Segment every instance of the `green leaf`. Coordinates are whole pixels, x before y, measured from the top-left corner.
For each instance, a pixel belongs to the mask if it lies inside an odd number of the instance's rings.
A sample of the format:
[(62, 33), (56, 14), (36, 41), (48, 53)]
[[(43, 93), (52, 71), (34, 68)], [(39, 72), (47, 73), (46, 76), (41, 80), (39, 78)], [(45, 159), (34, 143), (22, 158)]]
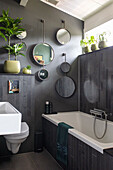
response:
[(19, 53), (19, 55), (21, 55), (25, 57), (26, 56), (22, 53)]
[(7, 28), (3, 27), (0, 27), (0, 30), (4, 30), (7, 31)]
[(26, 56), (24, 54), (20, 52), (23, 47), (23, 43), (19, 44), (15, 44), (11, 46), (12, 45), (7, 45), (3, 47), (7, 50), (8, 50), (9, 54), (16, 56), (19, 55)]
[(26, 69), (27, 68), (29, 70), (31, 70), (31, 65), (27, 65)]
[[(9, 14), (9, 9), (7, 10), (5, 11), (4, 9), (2, 12), (2, 16), (0, 16), (0, 36), (5, 39), (6, 42), (7, 38), (9, 40), (13, 35), (17, 35), (23, 31), (25, 31), (25, 30), (23, 27), (22, 29), (21, 22), (23, 18), (16, 17), (18, 18), (15, 19), (10, 17)], [(19, 47), (17, 51), (15, 47), (16, 53), (19, 49)]]
[(0, 36), (5, 39), (6, 42), (7, 40), (7, 39), (4, 34), (0, 31)]

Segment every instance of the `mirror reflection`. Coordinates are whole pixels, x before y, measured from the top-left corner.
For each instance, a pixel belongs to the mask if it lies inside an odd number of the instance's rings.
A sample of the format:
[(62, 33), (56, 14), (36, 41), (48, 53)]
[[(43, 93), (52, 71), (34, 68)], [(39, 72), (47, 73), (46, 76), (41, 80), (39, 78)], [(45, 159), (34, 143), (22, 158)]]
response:
[(46, 65), (50, 63), (50, 61), (51, 63), (54, 57), (54, 53), (53, 49), (49, 44), (45, 43), (40, 43), (42, 44), (38, 44), (34, 47), (33, 52), (33, 57), (36, 62), (40, 65)]
[(70, 41), (71, 37), (71, 35), (69, 31), (63, 28), (61, 30), (60, 28), (57, 32), (56, 37), (59, 43), (63, 45)]

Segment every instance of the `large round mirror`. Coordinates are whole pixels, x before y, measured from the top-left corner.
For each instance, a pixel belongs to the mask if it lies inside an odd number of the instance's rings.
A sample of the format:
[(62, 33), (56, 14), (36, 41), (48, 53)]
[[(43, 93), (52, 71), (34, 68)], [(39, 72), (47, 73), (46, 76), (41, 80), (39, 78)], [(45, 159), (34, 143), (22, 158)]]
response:
[(58, 94), (62, 97), (67, 98), (67, 97), (71, 97), (75, 91), (75, 83), (74, 82), (70, 77), (64, 76), (65, 77), (61, 77), (61, 78), (57, 80), (56, 85), (56, 90)]
[(33, 57), (36, 62), (40, 65), (46, 65), (50, 63), (53, 59), (54, 57), (54, 53), (53, 49), (49, 44), (45, 43), (40, 43), (42, 44), (38, 44), (34, 47), (33, 52)]
[(71, 35), (69, 31), (63, 28), (61, 30), (60, 28), (57, 32), (56, 37), (59, 43), (63, 45), (70, 41), (71, 37)]

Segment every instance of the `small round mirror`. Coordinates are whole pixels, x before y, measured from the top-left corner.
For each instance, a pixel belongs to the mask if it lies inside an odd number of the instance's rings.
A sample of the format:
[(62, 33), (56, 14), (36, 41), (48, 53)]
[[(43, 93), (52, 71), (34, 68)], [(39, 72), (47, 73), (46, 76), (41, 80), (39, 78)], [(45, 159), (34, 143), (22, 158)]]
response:
[(69, 63), (67, 62), (63, 62), (60, 66), (61, 71), (64, 73), (68, 73), (70, 71), (71, 67)]
[(17, 44), (23, 44), (23, 48), (20, 50), (24, 52), (28, 49), (27, 48), (26, 43), (24, 42), (20, 42)]
[(20, 34), (16, 35), (16, 37), (22, 40), (23, 39), (27, 36), (27, 32), (25, 31), (21, 32)]
[(54, 56), (54, 52), (53, 49), (49, 44), (45, 43), (40, 43), (42, 44), (38, 44), (34, 47), (33, 52), (33, 57), (36, 62), (40, 65), (46, 65), (53, 61)]
[(38, 73), (38, 78), (41, 80), (45, 80), (48, 76), (48, 71), (44, 69), (41, 69)]
[(63, 28), (61, 30), (60, 28), (57, 32), (56, 37), (59, 43), (63, 45), (70, 41), (71, 37), (71, 35), (69, 31)]

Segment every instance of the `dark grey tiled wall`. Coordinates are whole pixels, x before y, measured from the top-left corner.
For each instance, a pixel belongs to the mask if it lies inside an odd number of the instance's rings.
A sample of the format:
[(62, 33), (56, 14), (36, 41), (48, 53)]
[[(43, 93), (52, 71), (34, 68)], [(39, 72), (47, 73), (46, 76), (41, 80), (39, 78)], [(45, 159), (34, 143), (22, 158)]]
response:
[[(91, 53), (79, 56), (80, 64), (80, 107), (81, 111), (83, 111), (87, 113), (89, 113), (90, 109), (97, 108), (104, 110), (109, 114), (109, 113), (113, 113), (113, 47), (110, 47)], [(112, 116), (108, 116), (108, 119), (113, 121), (113, 114)]]
[[(34, 93), (33, 99), (35, 103), (32, 107), (35, 111), (32, 113), (35, 118), (35, 122), (32, 121), (31, 116), (27, 115), (26, 112), (23, 112), (23, 116), (25, 121), (29, 120), (31, 127), (37, 130), (41, 130), (42, 126), (41, 116), (44, 112), (44, 105), (46, 100), (49, 100), (53, 102), (53, 111), (65, 111), (78, 110), (78, 74), (77, 57), (81, 52), (80, 41), (82, 37), (83, 22), (69, 15), (49, 6), (38, 0), (29, 0), (27, 5), (25, 8), (19, 5), (16, 0), (0, 0), (0, 15), (3, 9), (6, 10), (9, 8), (9, 13), (11, 17), (22, 17), (23, 19), (22, 23), (27, 32), (27, 36), (24, 40), (27, 46), (26, 57), (18, 57), (21, 63), (21, 67), (24, 67), (29, 64), (32, 66), (32, 73), (37, 73), (42, 67), (34, 63), (32, 58), (32, 54), (33, 48), (37, 43), (41, 43), (43, 39), (42, 36), (42, 23), (40, 23), (40, 19), (45, 19), (45, 42), (49, 43), (53, 48), (55, 53), (55, 57), (52, 63), (44, 67), (49, 71), (49, 78), (42, 82), (38, 82), (36, 79), (31, 93)], [(76, 90), (74, 94), (71, 98), (66, 99), (61, 97), (56, 93), (55, 86), (56, 81), (63, 75), (60, 70), (59, 66), (65, 59), (61, 56), (64, 51), (67, 55), (67, 60), (71, 65), (71, 70), (68, 75), (68, 76), (72, 77), (76, 85)], [(60, 45), (56, 40), (55, 36), (56, 32), (61, 26), (61, 20), (65, 20), (66, 24), (66, 28), (70, 31), (71, 35), (71, 41), (65, 45)], [(3, 65), (5, 59), (6, 61), (8, 54), (4, 54), (0, 50), (0, 71), (3, 72)], [(12, 104), (20, 110), (22, 109), (18, 105), (18, 103), (13, 100), (19, 101), (17, 96), (13, 96), (11, 100)], [(8, 80), (8, 76), (2, 76), (2, 78), (0, 74), (1, 79), (0, 83), (2, 86), (2, 81)], [(6, 43), (0, 36), (0, 47), (6, 44)], [(6, 88), (7, 88), (5, 83), (4, 91), (0, 93), (7, 98), (7, 93), (5, 93)], [(15, 43), (20, 42), (15, 36), (11, 42)], [(23, 82), (24, 89), (28, 85), (27, 83), (28, 79)], [(0, 96), (1, 101), (5, 99)], [(24, 151), (24, 143), (22, 149), (21, 151)], [(27, 149), (31, 151), (31, 147)], [(22, 96), (24, 99), (25, 97), (23, 94)], [(31, 80), (32, 83), (32, 78), (28, 78)], [(30, 100), (30, 96), (28, 93), (29, 98)], [(5, 145), (4, 147), (3, 152), (5, 149)], [(21, 102), (23, 100), (20, 100), (20, 104)], [(22, 107), (27, 107), (23, 105)], [(1, 141), (0, 144), (1, 146)]]

